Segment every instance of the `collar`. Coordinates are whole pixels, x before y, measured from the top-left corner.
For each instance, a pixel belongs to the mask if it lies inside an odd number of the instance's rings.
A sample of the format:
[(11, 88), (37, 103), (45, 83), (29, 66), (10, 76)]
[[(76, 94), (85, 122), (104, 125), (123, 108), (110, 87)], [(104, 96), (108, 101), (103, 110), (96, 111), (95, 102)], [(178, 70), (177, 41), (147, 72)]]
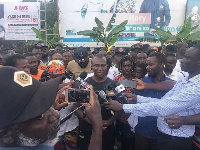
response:
[[(167, 78), (165, 74), (164, 75), (161, 81), (159, 82), (166, 81)], [(151, 78), (151, 81), (155, 83), (155, 81), (152, 77), (148, 76), (147, 76), (150, 80)]]

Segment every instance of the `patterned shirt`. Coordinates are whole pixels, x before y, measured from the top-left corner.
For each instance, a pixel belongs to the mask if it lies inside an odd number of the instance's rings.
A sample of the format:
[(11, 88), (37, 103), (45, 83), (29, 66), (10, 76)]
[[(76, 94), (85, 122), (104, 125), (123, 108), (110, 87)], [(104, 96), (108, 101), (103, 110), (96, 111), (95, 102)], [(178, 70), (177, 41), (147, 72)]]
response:
[(195, 125), (183, 125), (178, 129), (170, 129), (165, 121), (163, 121), (163, 117), (171, 115), (188, 116), (198, 114), (200, 113), (200, 74), (199, 74), (188, 80), (182, 80), (178, 81), (172, 89), (164, 96), (160, 99), (147, 97), (137, 96), (137, 100), (138, 104), (124, 104), (123, 107), (124, 111), (128, 113), (132, 113), (138, 116), (144, 117), (147, 116), (158, 116), (157, 125), (158, 129), (162, 132), (169, 135), (173, 136), (182, 137), (191, 137), (194, 133), (195, 129)]
[[(110, 12), (113, 13), (135, 13), (136, 9), (135, 8), (135, 2), (136, 4), (135, 0), (130, 0), (122, 1), (118, 0), (116, 7), (114, 3), (114, 6), (111, 7)], [(115, 7), (115, 11), (114, 9)]]

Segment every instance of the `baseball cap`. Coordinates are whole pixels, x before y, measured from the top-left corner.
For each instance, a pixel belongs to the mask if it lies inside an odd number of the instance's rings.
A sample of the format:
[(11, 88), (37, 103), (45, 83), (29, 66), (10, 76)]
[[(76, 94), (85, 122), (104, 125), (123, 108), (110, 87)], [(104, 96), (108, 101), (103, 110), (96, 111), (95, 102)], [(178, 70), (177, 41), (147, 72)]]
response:
[(48, 47), (45, 43), (41, 42), (37, 44), (37, 46), (42, 47)]
[(115, 55), (119, 54), (126, 55), (127, 55), (127, 53), (126, 49), (122, 48), (117, 48), (115, 51)]
[(76, 49), (75, 48), (74, 54), (74, 58), (77, 63), (88, 61), (89, 57), (88, 59), (88, 52), (86, 48), (81, 47)]
[(62, 61), (60, 60), (53, 60), (48, 63), (47, 67), (49, 74), (64, 74), (65, 72), (65, 67)]
[(34, 118), (40, 115), (48, 110), (53, 104), (58, 91), (59, 85), (64, 78), (64, 76), (61, 76), (57, 78), (44, 82), (37, 81), (37, 80), (28, 75), (28, 74), (13, 67), (3, 67), (1, 68), (0, 69), (0, 121), (0, 129), (7, 127), (7, 126), (26, 121)]

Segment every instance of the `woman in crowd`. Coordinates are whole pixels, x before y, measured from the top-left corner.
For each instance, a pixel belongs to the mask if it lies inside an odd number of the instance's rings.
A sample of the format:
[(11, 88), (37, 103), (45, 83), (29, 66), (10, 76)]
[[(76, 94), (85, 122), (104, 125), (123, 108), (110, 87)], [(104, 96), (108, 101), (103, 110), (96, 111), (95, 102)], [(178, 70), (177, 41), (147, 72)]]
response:
[[(118, 132), (117, 130), (117, 135), (121, 141), (121, 150), (129, 150), (132, 145), (132, 149), (133, 148), (134, 140), (134, 132), (131, 131), (131, 128), (127, 121), (128, 117), (129, 119), (130, 114), (126, 114), (122, 112), (121, 112), (116, 121), (117, 122), (117, 126)], [(135, 78), (134, 71), (134, 65), (131, 59), (132, 58), (125, 56), (127, 57), (122, 58), (120, 62), (119, 63), (119, 68), (118, 68), (121, 74), (115, 77), (114, 80), (120, 82), (120, 80), (131, 80)], [(133, 89), (131, 88), (126, 88), (126, 92), (128, 92), (132, 93)]]

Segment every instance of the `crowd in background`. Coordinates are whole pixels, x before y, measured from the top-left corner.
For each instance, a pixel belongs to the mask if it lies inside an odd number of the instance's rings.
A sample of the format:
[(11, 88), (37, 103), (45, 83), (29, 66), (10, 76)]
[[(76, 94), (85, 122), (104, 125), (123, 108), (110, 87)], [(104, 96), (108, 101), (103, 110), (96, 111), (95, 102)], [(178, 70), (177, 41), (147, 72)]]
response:
[[(17, 54), (13, 51), (9, 51), (6, 53), (0, 54), (0, 66), (12, 66), (24, 71), (39, 81), (44, 82), (63, 75), (67, 77), (64, 82), (67, 83), (71, 80), (76, 80), (83, 71), (87, 72), (86, 82), (93, 86), (95, 92), (102, 90), (108, 85), (115, 81), (140, 79), (146, 83), (157, 83), (165, 81), (177, 81), (187, 79), (189, 76), (188, 72), (181, 71), (181, 61), (185, 56), (185, 51), (189, 48), (187, 43), (178, 43), (175, 45), (167, 45), (163, 47), (152, 47), (148, 44), (144, 44), (140, 43), (132, 45), (130, 48), (118, 47), (113, 46), (107, 50), (104, 48), (86, 48), (82, 47), (74, 48), (63, 47), (62, 45), (56, 45), (54, 50), (49, 50), (45, 43), (39, 43), (30, 47), (28, 52), (23, 54)], [(121, 149), (122, 150), (157, 150), (157, 144), (158, 133), (157, 124), (157, 117), (147, 116), (149, 117), (138, 117), (137, 125), (133, 127), (130, 125), (129, 118), (131, 114), (123, 111), (111, 111), (106, 109), (104, 103), (105, 101), (99, 98), (99, 102), (101, 106), (101, 113), (103, 122), (102, 149), (107, 150)], [(54, 147), (55, 150), (87, 150), (88, 148), (92, 132), (92, 127), (90, 121), (82, 115), (84, 111), (80, 109), (69, 118), (66, 122), (62, 124), (59, 133), (58, 131), (59, 140)], [(126, 87), (126, 93), (132, 93), (146, 97), (158, 98), (159, 99), (163, 97), (169, 90), (162, 91), (156, 90), (138, 90)], [(80, 106), (79, 104), (73, 104), (59, 110), (61, 118)], [(194, 143), (193, 147), (200, 148), (200, 144), (198, 141), (200, 134), (197, 124), (195, 136), (193, 139)], [(62, 94), (59, 99), (63, 99)], [(134, 103), (131, 99), (129, 103)]]

